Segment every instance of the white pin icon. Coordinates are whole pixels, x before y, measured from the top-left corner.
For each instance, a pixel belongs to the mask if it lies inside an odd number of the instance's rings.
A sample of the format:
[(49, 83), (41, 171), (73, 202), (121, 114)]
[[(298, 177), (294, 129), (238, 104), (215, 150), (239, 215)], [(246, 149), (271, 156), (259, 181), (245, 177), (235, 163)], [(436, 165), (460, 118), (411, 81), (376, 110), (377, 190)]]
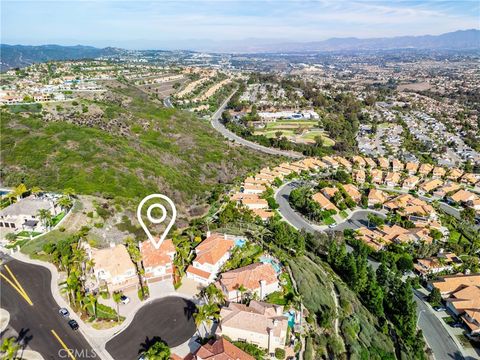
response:
[[(147, 235), (150, 241), (158, 250), (173, 225), (176, 219), (176, 208), (172, 200), (168, 197), (162, 194), (152, 194), (147, 196), (142, 200), (138, 206), (137, 211), (137, 218), (140, 224)], [(172, 211), (171, 219), (164, 232), (161, 236), (158, 241), (154, 238), (148, 229), (144, 222), (142, 218), (142, 209), (146, 202), (152, 199), (161, 199), (166, 201), (171, 207)], [(149, 221), (154, 224), (159, 224), (165, 221), (167, 217), (167, 211), (164, 205), (160, 203), (154, 203), (149, 206), (146, 212), (146, 215)], [(159, 218), (154, 218), (152, 215), (152, 211), (157, 208), (162, 211), (162, 216)]]

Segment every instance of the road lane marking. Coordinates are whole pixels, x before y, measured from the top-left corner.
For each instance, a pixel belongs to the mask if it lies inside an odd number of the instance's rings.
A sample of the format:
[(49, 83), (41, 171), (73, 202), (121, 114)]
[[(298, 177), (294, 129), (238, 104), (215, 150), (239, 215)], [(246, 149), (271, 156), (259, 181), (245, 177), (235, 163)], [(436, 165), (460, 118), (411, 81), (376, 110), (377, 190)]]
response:
[(66, 345), (63, 341), (53, 329), (52, 328), (51, 332), (53, 335), (61, 345), (66, 351), (69, 356), (72, 360), (76, 360), (76, 359), (69, 348)]
[(12, 271), (9, 269), (8, 265), (4, 265), (5, 269), (6, 269), (17, 286), (23, 293), (24, 294), (28, 297), (28, 295), (17, 279), (14, 275)]
[(26, 302), (32, 306), (33, 306), (33, 303), (28, 295), (25, 291), (20, 285), (18, 281), (13, 274), (5, 264), (5, 267), (12, 277), (13, 281), (15, 281), (15, 283), (10, 279), (2, 273), (0, 271), (0, 276), (6, 281), (24, 298)]

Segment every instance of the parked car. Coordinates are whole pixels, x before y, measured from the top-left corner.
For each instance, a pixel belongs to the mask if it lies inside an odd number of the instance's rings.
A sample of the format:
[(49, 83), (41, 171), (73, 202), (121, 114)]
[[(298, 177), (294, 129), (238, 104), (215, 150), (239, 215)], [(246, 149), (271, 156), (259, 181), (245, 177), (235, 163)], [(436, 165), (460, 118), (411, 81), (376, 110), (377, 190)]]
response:
[(70, 316), (68, 315), (70, 315), (68, 310), (65, 308), (60, 308), (59, 313), (61, 316), (66, 318)]
[(446, 308), (442, 306), (434, 306), (433, 309), (438, 312), (446, 311)]
[(78, 330), (79, 326), (77, 322), (76, 321), (72, 319), (73, 320), (68, 321), (68, 325), (70, 326), (72, 330)]
[(454, 328), (462, 328), (463, 326), (463, 324), (461, 323), (453, 323), (450, 325)]
[(131, 301), (130, 300), (127, 296), (123, 295), (122, 295), (120, 299), (122, 304), (127, 304)]

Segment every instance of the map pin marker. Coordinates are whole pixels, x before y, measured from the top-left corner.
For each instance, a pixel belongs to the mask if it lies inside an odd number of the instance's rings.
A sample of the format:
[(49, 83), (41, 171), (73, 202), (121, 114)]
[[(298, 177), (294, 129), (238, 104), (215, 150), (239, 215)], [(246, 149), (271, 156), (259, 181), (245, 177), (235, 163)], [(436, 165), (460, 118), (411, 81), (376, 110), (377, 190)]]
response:
[[(139, 204), (137, 210), (137, 218), (140, 224), (147, 235), (150, 241), (158, 250), (173, 225), (176, 219), (176, 208), (172, 200), (168, 197), (162, 194), (152, 194), (145, 197)], [(142, 218), (142, 209), (146, 202), (152, 199), (161, 199), (165, 201), (171, 206), (172, 212), (171, 219), (165, 230), (161, 236), (158, 241), (154, 237), (150, 232), (144, 222)], [(147, 208), (146, 215), (149, 221), (153, 224), (159, 224), (165, 221), (167, 217), (167, 211), (164, 205), (160, 203), (154, 203)], [(152, 211), (155, 209), (160, 209), (163, 215), (159, 218), (154, 218), (152, 215)]]

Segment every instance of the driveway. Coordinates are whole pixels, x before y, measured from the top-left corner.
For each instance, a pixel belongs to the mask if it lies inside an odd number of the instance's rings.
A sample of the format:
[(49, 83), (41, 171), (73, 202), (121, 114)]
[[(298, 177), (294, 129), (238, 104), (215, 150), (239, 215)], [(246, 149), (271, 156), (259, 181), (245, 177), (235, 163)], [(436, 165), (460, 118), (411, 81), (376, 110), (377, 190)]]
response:
[(162, 340), (167, 343), (169, 347), (175, 347), (189, 340), (196, 331), (193, 315), (196, 310), (194, 303), (181, 297), (170, 296), (162, 299), (156, 300), (142, 307), (136, 314), (133, 320), (128, 327), (112, 339), (106, 343), (106, 349), (115, 360), (129, 360), (136, 359), (140, 353), (157, 341)]

